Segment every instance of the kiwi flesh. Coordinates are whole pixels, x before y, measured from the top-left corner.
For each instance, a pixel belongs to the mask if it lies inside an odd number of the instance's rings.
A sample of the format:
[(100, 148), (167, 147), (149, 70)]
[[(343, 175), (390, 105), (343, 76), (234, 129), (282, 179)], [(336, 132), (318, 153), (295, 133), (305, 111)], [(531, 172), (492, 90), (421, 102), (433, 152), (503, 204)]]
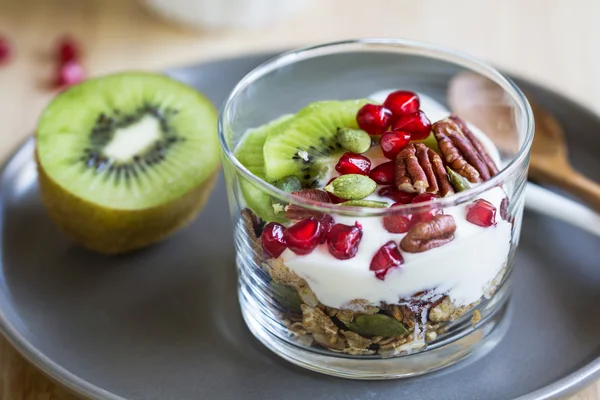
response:
[(51, 218), (68, 236), (88, 249), (105, 254), (117, 254), (139, 249), (164, 238), (191, 220), (204, 205), (216, 180), (220, 163), (220, 152), (216, 130), (217, 114), (209, 100), (192, 88), (160, 74), (128, 72), (91, 79), (68, 89), (55, 97), (42, 113), (36, 133), (36, 155), (42, 199)]
[(344, 150), (337, 140), (338, 128), (348, 128), (357, 129), (356, 114), (361, 107), (369, 101), (366, 100), (349, 100), (345, 101), (324, 101), (312, 103), (298, 112), (295, 116), (286, 123), (269, 131), (263, 150), (265, 176), (269, 183), (290, 175), (294, 175), (300, 178), (304, 187), (308, 188), (317, 186), (319, 178), (329, 166), (333, 157), (337, 159)]

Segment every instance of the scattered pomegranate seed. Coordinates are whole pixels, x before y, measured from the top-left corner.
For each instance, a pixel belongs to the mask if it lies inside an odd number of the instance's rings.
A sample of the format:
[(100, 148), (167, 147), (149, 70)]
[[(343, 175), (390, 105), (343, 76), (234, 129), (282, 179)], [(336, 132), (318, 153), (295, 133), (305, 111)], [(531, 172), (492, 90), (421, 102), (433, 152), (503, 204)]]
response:
[(484, 227), (489, 227), (496, 224), (495, 218), (496, 216), (496, 207), (489, 202), (483, 199), (479, 199), (474, 202), (466, 207), (466, 217), (467, 221), (479, 226)]
[(56, 82), (57, 86), (62, 87), (70, 86), (79, 83), (85, 79), (85, 74), (82, 66), (76, 61), (70, 61), (60, 66)]
[(371, 161), (367, 157), (357, 154), (350, 152), (345, 152), (341, 157), (335, 167), (335, 170), (342, 175), (349, 174), (354, 174), (369, 175), (370, 170), (371, 166)]
[(71, 37), (66, 36), (60, 39), (57, 49), (57, 55), (61, 64), (64, 64), (70, 61), (74, 61), (80, 59), (80, 52), (78, 43)]
[[(434, 208), (416, 213), (412, 215), (410, 223), (410, 227), (411, 227), (421, 222), (429, 222), (437, 215), (443, 214), (443, 210), (439, 208)], [(429, 193), (423, 193), (414, 197), (412, 201), (413, 204), (420, 203), (428, 202), (439, 198), (439, 196)]]
[(415, 194), (411, 193), (403, 192), (398, 190), (393, 186), (387, 186), (380, 189), (379, 188), (378, 195), (389, 198), (399, 203), (404, 204), (410, 204), (415, 196)]
[(390, 161), (381, 164), (376, 167), (369, 172), (369, 177), (373, 180), (378, 184), (386, 185), (394, 183), (395, 170), (394, 161)]
[(341, 224), (334, 224), (327, 238), (328, 249), (331, 255), (338, 259), (343, 260), (349, 259), (355, 256), (358, 250), (358, 247), (362, 237), (362, 228), (358, 222), (353, 226)]
[(411, 114), (415, 113), (419, 110), (420, 106), (420, 100), (417, 94), (411, 91), (400, 90), (392, 93), (387, 97), (384, 103), (384, 107), (390, 110), (394, 116), (398, 116), (406, 114)]
[(7, 62), (10, 58), (12, 53), (12, 49), (9, 42), (6, 38), (0, 36), (0, 64)]
[(261, 236), (262, 247), (264, 252), (270, 257), (274, 258), (278, 258), (281, 254), (287, 247), (286, 243), (284, 239), (284, 234), (285, 230), (284, 226), (278, 223), (272, 222), (266, 225), (263, 229)]
[(387, 109), (380, 105), (370, 104), (366, 104), (358, 111), (356, 119), (359, 127), (370, 135), (380, 135), (388, 128), (391, 122), (392, 113)]
[(431, 123), (423, 111), (419, 111), (415, 113), (402, 115), (398, 117), (393, 126), (393, 130), (401, 130), (411, 133), (411, 140), (422, 140), (427, 138), (431, 132)]
[[(346, 200), (341, 198), (329, 192), (326, 192), (328, 195), (331, 202), (335, 204), (343, 203), (344, 202), (348, 200)], [(333, 177), (335, 178), (330, 179), (326, 186), (330, 184), (331, 182), (337, 178), (338, 177)]]
[(335, 222), (332, 216), (328, 214), (324, 214), (320, 216), (319, 221), (321, 224), (321, 230), (319, 239), (319, 243), (325, 243), (325, 242), (330, 231)]
[(403, 258), (398, 248), (397, 244), (393, 241), (389, 241), (378, 250), (373, 257), (370, 266), (370, 270), (374, 272), (376, 277), (381, 280), (384, 280), (389, 270), (396, 268), (404, 262)]
[(298, 255), (305, 255), (311, 253), (316, 248), (319, 243), (321, 232), (321, 223), (314, 217), (308, 217), (287, 228), (283, 237), (288, 246), (288, 248)]
[(396, 131), (388, 131), (384, 133), (381, 137), (380, 141), (380, 145), (383, 153), (386, 158), (394, 160), (397, 154), (410, 142), (411, 138), (410, 133), (400, 130)]
[(502, 219), (506, 221), (509, 221), (508, 208), (509, 203), (508, 201), (508, 197), (505, 197), (502, 201), (500, 207), (500, 214)]
[[(395, 215), (391, 215), (383, 217), (383, 223), (384, 227), (388, 232), (393, 233), (407, 233), (410, 227), (411, 215), (405, 215), (397, 214)], [(395, 204), (391, 206), (400, 205), (402, 204), (395, 203)]]

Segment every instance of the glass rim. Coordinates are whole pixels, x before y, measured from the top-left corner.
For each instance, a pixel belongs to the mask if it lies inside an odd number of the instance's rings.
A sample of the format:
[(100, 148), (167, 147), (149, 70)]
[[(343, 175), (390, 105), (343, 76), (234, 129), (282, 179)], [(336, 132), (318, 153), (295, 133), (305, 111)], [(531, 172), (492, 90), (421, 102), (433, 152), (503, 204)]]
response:
[[(352, 216), (383, 216), (392, 213), (411, 213), (433, 208), (444, 208), (461, 204), (501, 184), (505, 178), (515, 173), (529, 155), (534, 135), (534, 119), (531, 107), (526, 97), (519, 87), (510, 79), (490, 65), (467, 54), (443, 46), (425, 42), (396, 38), (362, 38), (326, 43), (297, 49), (285, 52), (261, 64), (245, 75), (232, 90), (224, 102), (218, 117), (218, 134), (223, 154), (244, 178), (267, 193), (285, 202), (318, 212)], [(227, 142), (225, 131), (226, 122), (230, 120), (230, 106), (238, 94), (253, 83), (267, 74), (282, 67), (322, 55), (342, 53), (353, 49), (357, 45), (373, 46), (373, 48), (361, 48), (356, 51), (397, 51), (412, 54), (423, 52), (425, 57), (435, 57), (459, 65), (483, 75), (492, 80), (514, 99), (524, 119), (526, 130), (524, 140), (515, 156), (492, 178), (470, 189), (424, 203), (398, 205), (393, 207), (377, 208), (345, 206), (306, 199), (284, 191), (253, 174), (239, 161)]]

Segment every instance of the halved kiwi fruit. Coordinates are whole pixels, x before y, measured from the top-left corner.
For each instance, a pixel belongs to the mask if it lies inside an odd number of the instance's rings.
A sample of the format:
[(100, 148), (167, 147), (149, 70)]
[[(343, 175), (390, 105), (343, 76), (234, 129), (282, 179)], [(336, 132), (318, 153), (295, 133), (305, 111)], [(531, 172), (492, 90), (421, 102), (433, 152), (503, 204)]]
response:
[(123, 253), (140, 248), (162, 239), (192, 219), (204, 204), (216, 179), (220, 160), (220, 152), (217, 134), (217, 114), (209, 100), (192, 88), (162, 75), (147, 73), (122, 73), (88, 80), (63, 92), (54, 98), (44, 111), (39, 122), (36, 135), (36, 154), (42, 198), (50, 216), (73, 240), (94, 251), (109, 254)]

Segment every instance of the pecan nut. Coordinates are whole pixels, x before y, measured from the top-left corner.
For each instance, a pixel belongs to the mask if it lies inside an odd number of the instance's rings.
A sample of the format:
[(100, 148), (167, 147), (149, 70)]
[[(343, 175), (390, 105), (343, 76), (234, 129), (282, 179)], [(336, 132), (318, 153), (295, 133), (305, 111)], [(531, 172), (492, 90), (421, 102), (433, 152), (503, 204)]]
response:
[(431, 221), (417, 223), (409, 230), (407, 234), (400, 242), (401, 249), (407, 252), (414, 253), (423, 252), (443, 245), (453, 240), (456, 226), (453, 216), (448, 215), (436, 215)]
[(477, 183), (488, 180), (498, 172), (497, 167), (482, 144), (468, 128), (466, 123), (454, 115), (437, 122), (432, 126), (432, 130), (446, 163), (454, 170), (467, 179), (472, 183)]
[(422, 143), (410, 144), (401, 151), (396, 158), (395, 163), (395, 182), (398, 190), (411, 193), (422, 193), (426, 192), (434, 194), (439, 194), (443, 197), (449, 195), (454, 194), (454, 189), (450, 182), (444, 167), (441, 157), (434, 151)]

